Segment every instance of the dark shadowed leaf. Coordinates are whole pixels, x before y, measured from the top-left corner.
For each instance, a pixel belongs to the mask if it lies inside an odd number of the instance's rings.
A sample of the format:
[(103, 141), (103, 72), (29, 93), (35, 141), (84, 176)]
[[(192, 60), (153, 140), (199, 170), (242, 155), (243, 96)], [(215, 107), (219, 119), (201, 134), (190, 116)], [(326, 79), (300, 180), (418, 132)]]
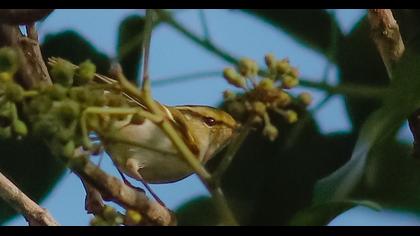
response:
[(138, 81), (138, 73), (140, 68), (143, 38), (143, 33), (145, 20), (142, 16), (134, 15), (126, 18), (122, 21), (119, 27), (119, 31), (117, 49), (119, 61), (122, 66), (124, 73), (128, 79), (134, 82)]
[(43, 42), (41, 47), (43, 54), (44, 58), (53, 57), (61, 57), (72, 62), (72, 63), (77, 64), (89, 59), (96, 65), (98, 73), (107, 74), (110, 67), (110, 61), (107, 55), (99, 51), (88, 41), (75, 31), (68, 30), (55, 34), (48, 34)]
[[(385, 86), (390, 82), (381, 58), (370, 36), (369, 25), (366, 18), (362, 18), (355, 26), (350, 34), (346, 36), (340, 45), (338, 45), (337, 56), (337, 65), (339, 70), (340, 82), (345, 83), (358, 84), (374, 86)], [(361, 98), (353, 97), (345, 97), (346, 105), (349, 113), (349, 117), (352, 122), (353, 128), (357, 133), (362, 124), (372, 112), (380, 107), (380, 101), (368, 100)]]
[(324, 54), (325, 55), (329, 55), (329, 51), (331, 43), (331, 34), (333, 30), (336, 32), (337, 42), (339, 44), (343, 38), (343, 36), (340, 29), (335, 21), (327, 11), (319, 9), (304, 10), (266, 9), (247, 9), (245, 11), (261, 18), (266, 21), (290, 34), (295, 40)]
[[(47, 147), (42, 143), (30, 139), (23, 141), (7, 141), (1, 140), (0, 145), (0, 151), (1, 155), (0, 162), (0, 171), (14, 183), (27, 195), (36, 202), (39, 202), (46, 197), (53, 187), (57, 182), (64, 172), (64, 166), (59, 159), (52, 156)], [(0, 224), (12, 216), (16, 214), (16, 212), (0, 199)]]
[(176, 212), (178, 223), (181, 226), (210, 226), (218, 224), (219, 220), (218, 219), (218, 214), (215, 209), (214, 205), (210, 197), (201, 196), (193, 199), (184, 204), (177, 209)]

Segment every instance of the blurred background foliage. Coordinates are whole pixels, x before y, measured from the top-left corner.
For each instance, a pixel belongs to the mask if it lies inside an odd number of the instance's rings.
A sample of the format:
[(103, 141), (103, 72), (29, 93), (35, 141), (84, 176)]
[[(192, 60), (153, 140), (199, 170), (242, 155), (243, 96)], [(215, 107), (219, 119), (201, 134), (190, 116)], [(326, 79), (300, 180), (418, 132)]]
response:
[[(368, 200), (385, 207), (420, 211), (420, 160), (410, 156), (412, 146), (400, 142), (396, 137), (396, 131), (403, 123), (402, 115), (412, 112), (412, 107), (397, 109), (399, 96), (405, 96), (416, 99), (417, 83), (406, 82), (397, 88), (398, 92), (384, 102), (373, 95), (380, 89), (387, 87), (390, 83), (384, 66), (370, 36), (367, 18), (363, 17), (348, 34), (343, 34), (332, 12), (325, 10), (282, 10), (248, 9), (242, 11), (289, 34), (297, 42), (322, 54), (338, 69), (339, 81), (337, 85), (329, 85), (326, 81), (308, 82), (307, 78), (302, 78), (301, 85), (322, 90), (328, 94), (343, 93), (352, 129), (350, 133), (322, 134), (311, 112), (300, 111), (300, 121), (292, 126), (284, 124), (281, 118), (273, 120), (283, 134), (274, 142), (266, 141), (256, 131), (248, 137), (222, 179), (222, 186), (229, 202), (241, 225), (309, 225), (326, 224), (337, 215), (360, 203), (352, 200)], [(136, 14), (123, 20), (119, 28), (117, 58), (110, 58), (104, 53), (95, 48), (93, 44), (74, 31), (64, 31), (46, 36), (41, 47), (45, 58), (53, 56), (65, 58), (77, 64), (89, 57), (97, 66), (99, 72), (107, 74), (111, 60), (117, 60), (122, 66), (128, 78), (138, 78), (141, 59), (140, 51), (144, 19)], [(0, 168), (18, 184), (29, 196), (38, 201), (45, 197), (63, 173), (63, 168), (42, 146), (23, 143), (11, 144), (1, 142), (0, 147)], [(385, 122), (393, 132), (373, 150), (370, 145), (366, 150), (367, 162), (361, 169), (361, 177), (348, 192), (348, 197), (333, 200), (326, 192), (314, 192), (314, 187), (318, 180), (331, 174), (349, 160), (360, 134), (372, 131), (382, 134), (387, 133), (388, 126), (381, 126), (388, 113), (394, 115)], [(213, 225), (217, 220), (212, 203), (208, 197), (198, 197), (180, 206), (177, 210), (180, 225)], [(415, 44), (418, 39), (418, 24), (420, 12), (415, 10), (395, 10), (395, 14), (408, 50), (414, 57), (407, 59), (410, 63), (418, 63)], [(236, 58), (230, 58), (210, 46), (211, 42), (196, 39), (185, 33), (186, 37), (229, 62), (234, 63)], [(0, 223), (10, 218), (13, 213), (0, 202)], [(411, 67), (399, 76), (414, 78), (419, 75)], [(210, 170), (214, 169), (220, 158), (216, 158), (207, 165)], [(31, 155), (31, 163), (23, 169), (20, 164)], [(381, 116), (372, 117), (377, 109), (381, 109)], [(368, 118), (375, 121), (366, 124)], [(402, 102), (412, 102), (408, 98)], [(334, 183), (339, 185), (341, 178)], [(182, 33), (182, 29), (173, 27)]]

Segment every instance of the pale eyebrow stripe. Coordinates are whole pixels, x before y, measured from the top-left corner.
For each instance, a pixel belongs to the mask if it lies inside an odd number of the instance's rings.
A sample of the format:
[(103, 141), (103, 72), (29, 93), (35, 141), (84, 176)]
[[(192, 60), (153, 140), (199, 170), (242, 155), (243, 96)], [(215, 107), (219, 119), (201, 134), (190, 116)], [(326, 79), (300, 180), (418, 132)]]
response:
[[(193, 116), (198, 117), (202, 117), (200, 118), (206, 117), (197, 112), (193, 111), (187, 107), (183, 108), (178, 107), (179, 110), (186, 112)], [(215, 118), (216, 124), (222, 124), (230, 128), (235, 129), (233, 128), (236, 128), (231, 125), (223, 121), (216, 119)]]

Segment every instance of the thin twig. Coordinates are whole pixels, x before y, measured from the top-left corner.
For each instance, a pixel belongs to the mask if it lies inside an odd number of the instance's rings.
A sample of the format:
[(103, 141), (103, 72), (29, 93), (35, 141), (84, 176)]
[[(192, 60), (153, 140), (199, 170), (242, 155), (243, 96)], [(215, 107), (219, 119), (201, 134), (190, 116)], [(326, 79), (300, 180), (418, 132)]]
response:
[(327, 83), (317, 82), (305, 79), (299, 79), (299, 85), (306, 87), (318, 89), (323, 90), (331, 94), (342, 94), (348, 96), (352, 96), (360, 98), (377, 99), (382, 99), (388, 88), (384, 87), (370, 86), (355, 84), (345, 83), (333, 86)]
[(368, 9), (368, 19), (370, 23), (371, 27), (371, 35), (381, 56), (388, 73), (388, 76), (392, 79), (393, 68), (398, 61), (404, 53), (405, 47), (400, 33), (398, 24), (394, 18), (391, 9)]
[(209, 41), (211, 41), (209, 28), (204, 9), (200, 9), (199, 11), (198, 9), (198, 15), (199, 13), (200, 20), (204, 35), (204, 40)]
[(196, 35), (190, 31), (184, 26), (173, 18), (170, 13), (164, 10), (156, 10), (157, 13), (161, 20), (165, 22), (183, 34), (194, 42), (199, 44), (209, 51), (216, 54), (226, 61), (230, 63), (236, 64), (238, 61), (235, 57), (216, 46), (212, 43)]
[(0, 47), (7, 46), (12, 47), (18, 51), (20, 55), (20, 66), (17, 75), (17, 81), (21, 83), (25, 87), (29, 89), (39, 87), (51, 85), (52, 83), (45, 64), (43, 60), (39, 44), (37, 40), (37, 34), (34, 26), (29, 24), (28, 29), (31, 38), (22, 35), (17, 25), (11, 25), (0, 22)]
[(5, 201), (13, 208), (18, 212), (22, 214), (29, 224), (31, 226), (60, 226), (57, 222), (49, 213), (46, 209), (42, 208), (36, 203), (33, 201), (26, 195), (15, 185), (6, 177), (0, 172), (0, 197)]
[(223, 75), (222, 70), (216, 70), (214, 71), (207, 71), (190, 73), (182, 75), (172, 77), (157, 79), (153, 80), (151, 84), (157, 86), (163, 86), (172, 84), (180, 82), (185, 82), (197, 79), (213, 77), (217, 76), (221, 76)]
[(85, 204), (85, 209), (87, 213), (96, 215), (101, 214), (102, 211), (105, 205), (103, 202), (103, 200), (102, 196), (99, 191), (90, 184), (86, 182), (82, 179), (80, 179), (82, 183), (86, 193)]
[(249, 121), (245, 123), (242, 129), (239, 133), (233, 140), (231, 144), (227, 147), (226, 153), (217, 168), (212, 175), (213, 179), (218, 183), (219, 183), (223, 175), (226, 171), (242, 144), (248, 136), (249, 132), (250, 132), (252, 127)]

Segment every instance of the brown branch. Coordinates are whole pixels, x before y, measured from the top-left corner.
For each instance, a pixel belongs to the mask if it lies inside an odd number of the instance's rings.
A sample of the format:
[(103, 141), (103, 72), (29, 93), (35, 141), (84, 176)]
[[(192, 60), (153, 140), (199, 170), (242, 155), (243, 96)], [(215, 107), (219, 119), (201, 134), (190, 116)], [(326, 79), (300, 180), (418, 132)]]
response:
[(27, 88), (32, 88), (51, 85), (52, 83), (44, 61), (42, 55), (38, 41), (38, 36), (33, 24), (27, 26), (28, 34), (29, 37), (23, 36), (17, 25), (10, 25), (0, 21), (0, 47), (8, 46), (16, 49), (20, 54), (20, 68), (15, 79)]
[(26, 195), (15, 185), (6, 177), (0, 172), (0, 197), (8, 203), (12, 207), (18, 212), (22, 214), (29, 224), (31, 226), (57, 226), (59, 225), (53, 217), (49, 213), (46, 209), (42, 208), (33, 201)]
[[(112, 201), (127, 209), (131, 209), (136, 210), (142, 214), (145, 218), (142, 224), (149, 225), (160, 225), (162, 226), (175, 225), (176, 221), (173, 213), (168, 209), (156, 202), (148, 199), (144, 192), (138, 191), (128, 186), (115, 177), (107, 174), (89, 160), (85, 159), (81, 164), (74, 165), (72, 169), (82, 180), (87, 188), (88, 194), (92, 194), (92, 187), (97, 190), (105, 201)], [(98, 209), (88, 209), (95, 213)], [(93, 199), (88, 197), (87, 202)], [(85, 158), (83, 157), (74, 157), (77, 158)], [(97, 201), (97, 198), (92, 200)]]
[(86, 193), (85, 204), (85, 208), (87, 212), (87, 213), (97, 215), (101, 213), (104, 206), (103, 199), (99, 191), (91, 185), (92, 184), (87, 183), (81, 179), (81, 181), (85, 189)]
[(370, 23), (371, 27), (371, 35), (381, 56), (388, 73), (389, 77), (392, 78), (393, 67), (399, 60), (403, 54), (405, 49), (399, 29), (399, 27), (390, 9), (368, 9), (368, 19)]
[(0, 9), (0, 21), (5, 23), (17, 25), (24, 25), (29, 24), (42, 19), (48, 16), (53, 10), (54, 9)]

